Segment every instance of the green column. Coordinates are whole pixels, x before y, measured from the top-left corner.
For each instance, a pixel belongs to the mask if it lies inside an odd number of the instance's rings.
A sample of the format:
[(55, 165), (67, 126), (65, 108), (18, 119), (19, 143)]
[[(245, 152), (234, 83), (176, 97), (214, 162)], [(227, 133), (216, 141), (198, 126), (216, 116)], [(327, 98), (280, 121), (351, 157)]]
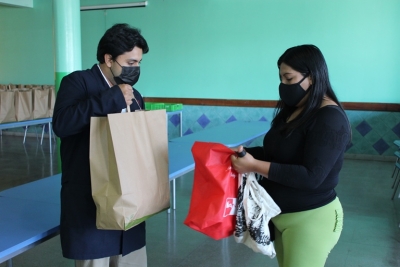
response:
[[(81, 58), (81, 34), (80, 27), (81, 29), (80, 20), (80, 0), (53, 0), (53, 14), (54, 36), (55, 66), (55, 90), (58, 91), (62, 78), (66, 75), (76, 70), (81, 70), (82, 66)], [(57, 143), (57, 152), (59, 169), (61, 172), (60, 151), (60, 141), (58, 138)]]

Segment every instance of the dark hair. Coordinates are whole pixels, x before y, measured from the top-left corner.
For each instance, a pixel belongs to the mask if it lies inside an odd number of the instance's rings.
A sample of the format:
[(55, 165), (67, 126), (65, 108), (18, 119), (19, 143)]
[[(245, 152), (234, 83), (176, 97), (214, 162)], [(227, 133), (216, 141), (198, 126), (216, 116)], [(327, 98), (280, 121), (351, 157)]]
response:
[[(290, 134), (293, 130), (301, 125), (309, 119), (320, 107), (322, 103), (325, 94), (343, 109), (334, 92), (330, 83), (327, 65), (323, 55), (319, 49), (313, 45), (303, 45), (290, 48), (285, 51), (278, 60), (277, 64), (279, 69), (282, 63), (284, 63), (293, 69), (305, 75), (309, 75), (312, 80), (312, 84), (308, 91), (309, 96), (302, 111), (297, 118), (286, 124), (281, 129), (284, 134)], [(275, 109), (272, 125), (277, 125), (281, 120), (286, 120), (295, 109), (297, 107), (288, 107), (280, 98)]]
[(110, 54), (113, 59), (126, 52), (132, 51), (133, 47), (138, 47), (142, 49), (143, 53), (144, 54), (148, 52), (149, 48), (146, 41), (140, 33), (139, 29), (131, 27), (127, 24), (116, 24), (107, 30), (100, 40), (98, 45), (97, 52), (97, 60), (101, 63), (105, 63), (104, 56), (106, 54)]

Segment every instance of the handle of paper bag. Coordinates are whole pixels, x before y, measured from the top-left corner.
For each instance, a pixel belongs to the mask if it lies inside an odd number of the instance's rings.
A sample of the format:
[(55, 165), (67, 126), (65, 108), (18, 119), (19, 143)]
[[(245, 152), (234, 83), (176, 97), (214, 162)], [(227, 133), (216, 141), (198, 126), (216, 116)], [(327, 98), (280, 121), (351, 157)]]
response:
[(127, 112), (131, 112), (130, 107), (130, 105), (127, 105)]

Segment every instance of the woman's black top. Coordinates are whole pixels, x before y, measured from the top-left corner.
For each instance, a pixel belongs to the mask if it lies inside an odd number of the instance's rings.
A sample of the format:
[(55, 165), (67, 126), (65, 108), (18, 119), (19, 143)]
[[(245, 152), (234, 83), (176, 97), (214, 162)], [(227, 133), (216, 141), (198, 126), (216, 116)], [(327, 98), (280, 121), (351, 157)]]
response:
[(246, 148), (248, 152), (258, 159), (271, 162), (268, 178), (263, 178), (260, 182), (284, 213), (304, 211), (324, 206), (336, 198), (335, 188), (339, 180), (339, 173), (342, 167), (344, 154), (351, 135), (348, 120), (343, 110), (337, 106), (326, 106), (321, 108), (306, 122), (287, 136), (281, 133), (281, 128), (285, 121), (277, 122), (264, 137), (263, 147)]

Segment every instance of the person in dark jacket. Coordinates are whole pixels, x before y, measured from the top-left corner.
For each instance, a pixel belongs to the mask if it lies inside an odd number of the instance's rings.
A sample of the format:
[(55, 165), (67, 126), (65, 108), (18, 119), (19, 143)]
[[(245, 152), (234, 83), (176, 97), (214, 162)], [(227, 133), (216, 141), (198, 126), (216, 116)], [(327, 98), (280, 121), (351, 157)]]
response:
[[(302, 45), (287, 49), (279, 59), (278, 64), (280, 81), (279, 90), (280, 96), (271, 128), (264, 138), (263, 147), (244, 148), (247, 152), (244, 157), (231, 156), (234, 169), (241, 173), (255, 172), (262, 175), (261, 184), (283, 212), (272, 219), (275, 237), (274, 245), (276, 250), (279, 267), (320, 267), (324, 266), (329, 253), (337, 243), (342, 231), (343, 221), (343, 209), (334, 189), (339, 181), (339, 174), (343, 164), (344, 153), (351, 139), (351, 129), (347, 117), (330, 84), (326, 62), (320, 50), (315, 45)], [(243, 147), (239, 146), (235, 151), (243, 153)]]
[(91, 183), (89, 159), (90, 120), (92, 116), (106, 116), (107, 114), (124, 112), (129, 105), (131, 111), (144, 109), (144, 102), (139, 92), (132, 86), (138, 81), (140, 72), (140, 64), (143, 55), (149, 51), (147, 43), (138, 29), (133, 28), (126, 24), (116, 24), (107, 30), (99, 42), (97, 50), (97, 63), (90, 69), (73, 72), (62, 79), (56, 100), (53, 118), (53, 130), (61, 140), (60, 152), (62, 167), (62, 173), (60, 235), (63, 256), (75, 260), (75, 265), (88, 267), (123, 266), (147, 266), (145, 231), (145, 221), (127, 231), (111, 230), (100, 230), (96, 228), (96, 208), (91, 193)]

